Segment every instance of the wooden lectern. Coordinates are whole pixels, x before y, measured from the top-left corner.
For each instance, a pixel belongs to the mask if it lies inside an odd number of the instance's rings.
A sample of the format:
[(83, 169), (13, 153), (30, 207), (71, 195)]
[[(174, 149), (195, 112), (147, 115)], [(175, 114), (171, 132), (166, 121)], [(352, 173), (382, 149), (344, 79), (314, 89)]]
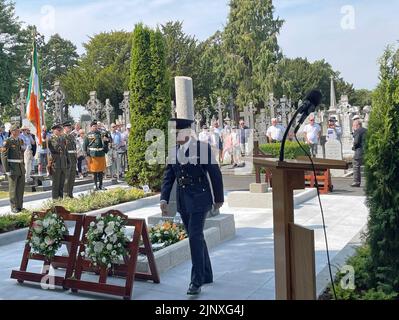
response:
[[(306, 157), (301, 157), (295, 160), (290, 160), (280, 161), (277, 159), (254, 157), (254, 166), (267, 168), (272, 171), (273, 183), (273, 218), (274, 240), (275, 280), (275, 285), (276, 299), (281, 300), (316, 300), (316, 294), (315, 258), (314, 249), (314, 231), (295, 224), (294, 221), (294, 210), (293, 191), (296, 189), (305, 189), (305, 171), (313, 170), (310, 160)], [(344, 161), (312, 158), (316, 170), (331, 169), (347, 169), (349, 165)]]

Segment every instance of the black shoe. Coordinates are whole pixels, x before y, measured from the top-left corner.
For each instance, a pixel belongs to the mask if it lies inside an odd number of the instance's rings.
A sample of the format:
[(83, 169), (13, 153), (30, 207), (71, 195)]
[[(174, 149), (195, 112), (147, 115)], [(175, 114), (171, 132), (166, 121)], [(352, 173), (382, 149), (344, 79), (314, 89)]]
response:
[(360, 184), (358, 183), (353, 183), (349, 186), (354, 187), (360, 187)]
[(26, 211), (26, 209), (24, 208), (17, 208), (17, 209), (19, 212), (24, 211)]
[(201, 291), (201, 286), (197, 286), (192, 283), (191, 283), (188, 289), (187, 294), (188, 295), (198, 295)]
[(102, 186), (98, 188), (100, 189), (98, 190), (102, 190), (104, 191), (108, 190), (104, 187)]

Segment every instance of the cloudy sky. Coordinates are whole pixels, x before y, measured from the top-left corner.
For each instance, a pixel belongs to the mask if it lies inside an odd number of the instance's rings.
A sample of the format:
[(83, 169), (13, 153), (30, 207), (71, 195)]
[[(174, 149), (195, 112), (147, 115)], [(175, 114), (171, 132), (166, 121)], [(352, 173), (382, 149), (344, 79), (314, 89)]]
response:
[[(399, 20), (396, 15), (399, 10), (399, 0), (274, 0), (276, 15), (286, 21), (281, 31), (279, 41), (285, 55), (289, 57), (306, 57), (310, 60), (326, 59), (348, 81), (353, 83), (356, 88), (374, 88), (378, 81), (378, 70), (377, 61), (387, 44), (395, 44), (399, 39)], [(16, 12), (22, 21), (37, 25), (40, 32), (48, 36), (57, 33), (76, 44), (80, 53), (82, 53), (82, 43), (87, 41), (90, 36), (103, 31), (118, 30), (132, 30), (137, 22), (142, 22), (150, 26), (155, 26), (171, 20), (179, 20), (184, 22), (183, 26), (186, 33), (196, 36), (198, 40), (203, 40), (224, 27), (228, 14), (228, 0), (60, 0), (16, 0)]]

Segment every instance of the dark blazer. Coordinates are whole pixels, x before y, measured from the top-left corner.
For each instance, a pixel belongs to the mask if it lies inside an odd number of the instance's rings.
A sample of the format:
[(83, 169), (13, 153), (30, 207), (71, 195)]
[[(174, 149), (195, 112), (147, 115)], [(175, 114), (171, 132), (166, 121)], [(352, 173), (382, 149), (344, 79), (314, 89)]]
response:
[(367, 129), (360, 127), (360, 128), (356, 130), (353, 134), (354, 140), (354, 144), (352, 149), (355, 151), (354, 158), (356, 160), (362, 159), (364, 150), (365, 142), (366, 137)]
[[(186, 152), (186, 158), (188, 162), (182, 165), (177, 159), (177, 153), (179, 146), (173, 149), (168, 160), (168, 164), (166, 168), (161, 189), (161, 200), (169, 201), (171, 191), (176, 178), (178, 182), (176, 199), (177, 201), (177, 210), (181, 213), (185, 213), (206, 212), (211, 210), (213, 203), (220, 203), (224, 202), (223, 180), (219, 166), (216, 161), (209, 144), (192, 139), (189, 149)], [(178, 184), (181, 179), (193, 182), (186, 184)], [(213, 192), (214, 200), (212, 194), (207, 176), (209, 174)]]

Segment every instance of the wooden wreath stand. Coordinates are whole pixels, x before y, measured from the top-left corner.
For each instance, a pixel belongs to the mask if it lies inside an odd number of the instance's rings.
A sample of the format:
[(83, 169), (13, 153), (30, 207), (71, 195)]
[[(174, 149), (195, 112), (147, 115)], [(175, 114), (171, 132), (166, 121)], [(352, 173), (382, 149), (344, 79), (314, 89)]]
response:
[[(280, 161), (277, 159), (258, 158), (254, 158), (254, 165), (260, 167), (268, 168), (272, 171), (273, 179), (273, 219), (274, 241), (275, 283), (276, 299), (281, 300), (316, 300), (316, 294), (315, 258), (314, 249), (314, 231), (298, 225), (294, 223), (294, 210), (293, 191), (296, 189), (305, 189), (305, 171), (313, 170), (311, 163), (308, 158), (302, 157), (295, 160), (290, 160)], [(345, 161), (320, 159), (313, 158), (314, 164), (316, 170), (334, 169), (347, 169), (348, 165)]]
[[(87, 216), (84, 222), (83, 235), (76, 264), (75, 274), (73, 278), (66, 279), (65, 283), (67, 287), (72, 289), (75, 294), (79, 290), (121, 296), (126, 300), (130, 300), (132, 295), (133, 283), (134, 279), (138, 279), (151, 280), (155, 283), (160, 283), (160, 278), (156, 266), (151, 244), (149, 238), (147, 227), (144, 219), (135, 219), (129, 218), (119, 211), (111, 210), (101, 215), (104, 216), (112, 214), (127, 220), (127, 226), (134, 226), (133, 240), (127, 246), (129, 257), (125, 258), (124, 264), (119, 265), (115, 265), (114, 270), (108, 270), (104, 267), (94, 268), (88, 260), (81, 256), (81, 252), (85, 252), (87, 242), (86, 233), (87, 233), (91, 222), (96, 221), (96, 217), (92, 216)], [(137, 259), (139, 253), (145, 254), (148, 260), (150, 271), (149, 273), (142, 273), (136, 272)], [(85, 281), (81, 279), (83, 271), (93, 271), (99, 274), (99, 278), (98, 282)], [(124, 286), (120, 286), (107, 284), (107, 277), (113, 275), (120, 276), (126, 279)], [(140, 247), (140, 239), (143, 239), (144, 247)]]
[[(54, 285), (60, 286), (67, 289), (64, 282), (66, 278), (72, 277), (75, 265), (77, 249), (79, 244), (80, 236), (84, 218), (84, 216), (79, 214), (72, 214), (62, 207), (55, 207), (55, 212), (58, 216), (62, 217), (65, 222), (74, 220), (75, 224), (74, 235), (66, 235), (64, 238), (63, 244), (67, 245), (69, 254), (68, 256), (55, 256), (49, 261), (45, 256), (38, 254), (31, 254), (31, 248), (28, 243), (25, 245), (21, 265), (19, 270), (13, 270), (11, 276), (12, 279), (16, 279), (19, 283), (23, 283), (25, 281), (36, 282), (40, 283), (45, 279), (51, 277), (54, 281)], [(52, 263), (57, 263), (66, 267), (65, 277), (49, 275), (50, 267)], [(43, 266), (42, 273), (35, 273), (27, 271), (29, 260), (35, 260), (44, 261)], [(50, 209), (45, 212), (37, 212), (33, 213), (29, 227), (29, 231), (27, 237), (28, 242), (32, 236), (31, 230), (34, 220), (35, 215), (42, 218), (54, 209)]]

